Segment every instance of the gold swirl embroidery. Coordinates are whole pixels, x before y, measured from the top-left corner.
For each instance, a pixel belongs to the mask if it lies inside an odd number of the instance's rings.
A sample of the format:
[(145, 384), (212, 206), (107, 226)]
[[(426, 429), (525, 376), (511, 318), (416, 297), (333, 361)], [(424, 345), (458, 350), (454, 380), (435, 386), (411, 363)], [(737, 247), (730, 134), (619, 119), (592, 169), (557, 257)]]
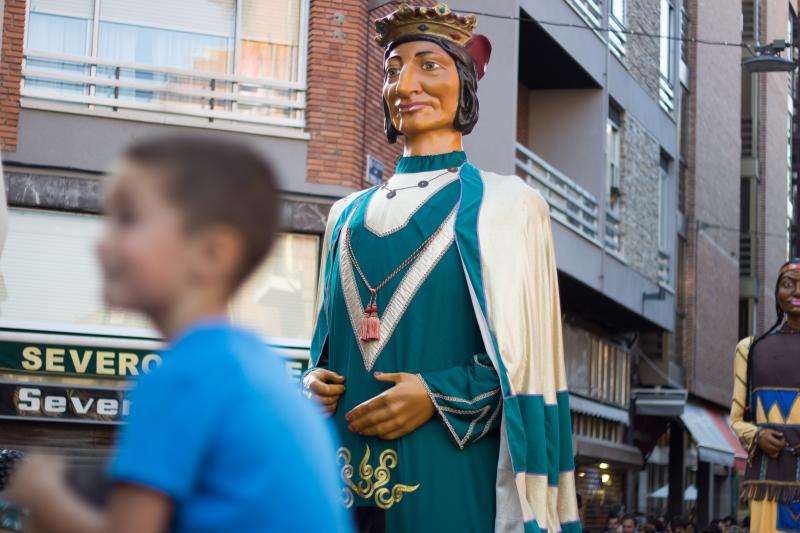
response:
[(344, 447), (339, 448), (337, 452), (337, 463), (341, 465), (340, 476), (346, 486), (342, 488), (343, 498), (343, 503), (348, 509), (353, 505), (355, 496), (365, 499), (374, 499), (375, 503), (379, 508), (388, 509), (402, 500), (404, 494), (416, 491), (420, 484), (412, 486), (397, 483), (392, 487), (388, 487), (391, 477), (390, 469), (396, 468), (398, 462), (397, 451), (389, 449), (382, 452), (379, 457), (379, 465), (376, 469), (369, 462), (371, 454), (369, 446), (367, 444), (365, 454), (359, 464), (358, 472), (360, 479), (356, 485), (353, 481), (354, 469), (351, 463), (352, 456), (350, 450)]

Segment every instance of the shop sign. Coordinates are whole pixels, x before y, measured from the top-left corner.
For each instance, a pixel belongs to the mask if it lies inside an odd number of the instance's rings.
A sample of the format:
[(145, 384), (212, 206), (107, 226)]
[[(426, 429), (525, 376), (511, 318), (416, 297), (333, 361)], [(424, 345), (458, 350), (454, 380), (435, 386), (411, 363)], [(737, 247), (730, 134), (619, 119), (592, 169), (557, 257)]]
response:
[(119, 389), (92, 387), (78, 387), (37, 383), (33, 382), (29, 383), (0, 381), (0, 418), (25, 419), (43, 421), (92, 423), (97, 424), (118, 424), (130, 409), (130, 401), (124, 398), (125, 390)]

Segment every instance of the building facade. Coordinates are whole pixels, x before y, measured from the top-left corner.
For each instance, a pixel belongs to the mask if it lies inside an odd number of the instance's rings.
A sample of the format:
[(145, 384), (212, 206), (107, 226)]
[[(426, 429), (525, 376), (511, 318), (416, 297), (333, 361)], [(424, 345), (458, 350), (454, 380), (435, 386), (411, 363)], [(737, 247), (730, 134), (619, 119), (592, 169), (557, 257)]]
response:
[[(732, 510), (738, 452), (725, 422), (732, 381), (730, 355), (739, 336), (768, 326), (773, 300), (770, 276), (786, 253), (787, 230), (787, 124), (792, 125), (791, 86), (784, 73), (750, 78), (741, 72), (739, 47), (695, 44), (691, 39), (762, 42), (787, 35), (791, 2), (689, 0), (451, 0), (451, 9), (479, 14), (479, 30), (493, 41), (493, 58), (479, 88), (481, 121), (464, 142), (469, 159), (481, 168), (518, 177), (539, 190), (550, 204), (558, 265), (582, 517), (587, 527), (600, 527), (613, 503), (650, 513), (725, 515)], [(313, 323), (321, 236), (329, 207), (339, 197), (390, 176), (403, 147), (385, 143), (381, 94), (383, 54), (372, 38), (371, 21), (398, 7), (384, 0), (216, 0), (130, 3), (119, 0), (1, 0), (0, 135), (10, 210), (9, 236), (0, 263), (0, 437), (0, 446), (52, 445), (84, 459), (110, 443), (124, 409), (125, 378), (156, 366), (159, 338), (140, 317), (102, 308), (92, 246), (100, 227), (101, 184), (121, 149), (130, 141), (151, 135), (184, 132), (238, 139), (252, 144), (273, 161), (282, 180), (282, 233), (273, 256), (248, 283), (232, 307), (231, 316), (256, 328), (283, 353), (294, 376), (302, 370)]]

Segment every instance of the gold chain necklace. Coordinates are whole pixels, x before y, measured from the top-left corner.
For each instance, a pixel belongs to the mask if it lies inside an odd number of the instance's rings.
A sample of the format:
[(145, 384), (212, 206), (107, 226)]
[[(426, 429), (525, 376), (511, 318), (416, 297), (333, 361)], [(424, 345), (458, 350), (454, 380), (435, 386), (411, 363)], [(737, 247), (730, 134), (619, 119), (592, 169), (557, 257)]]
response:
[(351, 229), (349, 224), (346, 229), (347, 252), (357, 272), (370, 294), (369, 302), (360, 321), (359, 334), (359, 339), (365, 343), (380, 340), (380, 321), (377, 304), (377, 293), (389, 282), (420, 256), (431, 244), (444, 227), (444, 222), (430, 236), (383, 281), (374, 287), (369, 282), (356, 258), (352, 248), (351, 239)]

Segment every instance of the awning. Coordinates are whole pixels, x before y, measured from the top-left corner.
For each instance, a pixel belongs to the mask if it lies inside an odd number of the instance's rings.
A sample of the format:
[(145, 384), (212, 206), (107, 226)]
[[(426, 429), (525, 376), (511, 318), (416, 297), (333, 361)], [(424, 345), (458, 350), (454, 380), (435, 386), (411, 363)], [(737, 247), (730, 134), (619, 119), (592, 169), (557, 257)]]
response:
[(612, 406), (595, 401), (571, 394), (570, 395), (570, 410), (574, 412), (596, 417), (602, 418), (624, 424), (630, 426), (630, 416), (628, 410)]
[(615, 463), (627, 467), (633, 467), (640, 468), (644, 462), (640, 451), (637, 447), (621, 443), (610, 442), (605, 440), (581, 436), (574, 437), (575, 449), (575, 456), (579, 458), (590, 459), (594, 461), (601, 460), (606, 462)]
[(633, 389), (631, 392), (634, 402), (634, 408), (637, 416), (654, 416), (671, 418), (681, 416), (687, 401), (687, 391), (684, 389), (672, 389), (656, 387), (652, 388), (645, 388)]
[(715, 421), (713, 414), (703, 406), (687, 401), (681, 420), (697, 445), (698, 456), (697, 460), (729, 467), (734, 465), (735, 453), (723, 430)]
[[(668, 498), (669, 492), (669, 485), (664, 485), (657, 490), (649, 494), (648, 497), (653, 498), (664, 499)], [(693, 485), (689, 485), (686, 489), (684, 493), (684, 501), (697, 501), (697, 488)]]
[(735, 457), (735, 469), (743, 476), (747, 467), (748, 454), (741, 443), (739, 439), (732, 430), (728, 416), (715, 412), (711, 412), (717, 425), (725, 436), (734, 451)]

